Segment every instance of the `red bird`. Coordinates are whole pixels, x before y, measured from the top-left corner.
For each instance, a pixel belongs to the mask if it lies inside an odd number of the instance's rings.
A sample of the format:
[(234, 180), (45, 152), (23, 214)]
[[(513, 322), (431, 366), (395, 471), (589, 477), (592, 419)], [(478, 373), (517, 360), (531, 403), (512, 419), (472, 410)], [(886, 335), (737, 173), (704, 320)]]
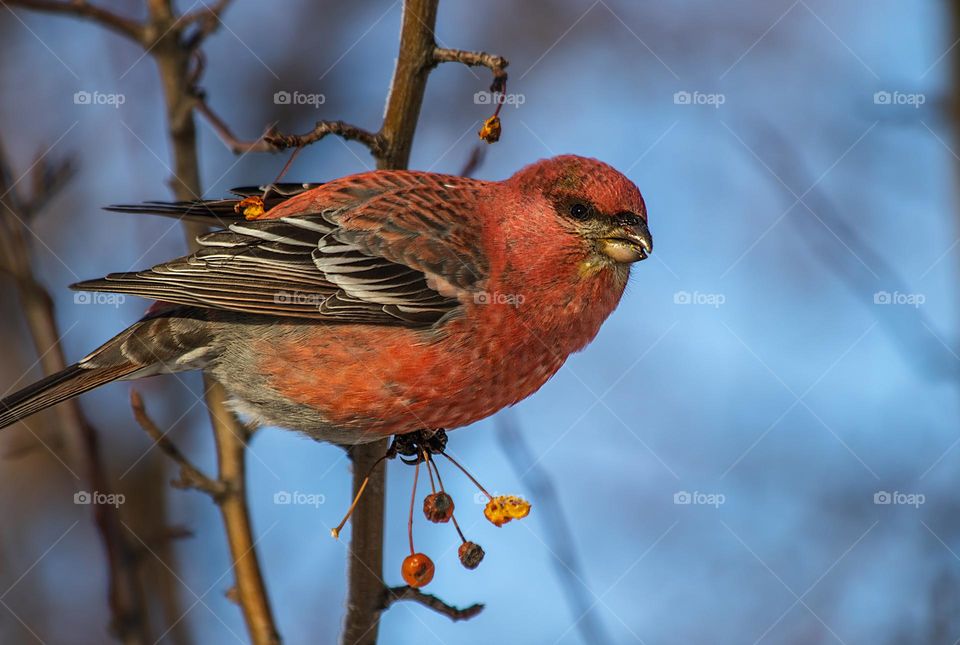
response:
[[(199, 237), (200, 251), (144, 271), (116, 274), (72, 286), (78, 290), (118, 292), (158, 300), (145, 317), (72, 366), (0, 401), (0, 428), (45, 408), (110, 381), (202, 368), (226, 387), (237, 410), (264, 424), (287, 427), (327, 441), (350, 445), (422, 429), (453, 428), (475, 422), (534, 393), (559, 369), (569, 355), (588, 344), (620, 300), (633, 262), (646, 258), (652, 247), (644, 202), (638, 188), (620, 172), (597, 160), (568, 155), (540, 161), (497, 183), (415, 171), (376, 171), (346, 177), (320, 185), (279, 185), (269, 190), (264, 214), (250, 222), (233, 212), (238, 199), (114, 207), (117, 211), (155, 213), (215, 223), (230, 219), (228, 227)], [(256, 191), (238, 188), (241, 198)]]

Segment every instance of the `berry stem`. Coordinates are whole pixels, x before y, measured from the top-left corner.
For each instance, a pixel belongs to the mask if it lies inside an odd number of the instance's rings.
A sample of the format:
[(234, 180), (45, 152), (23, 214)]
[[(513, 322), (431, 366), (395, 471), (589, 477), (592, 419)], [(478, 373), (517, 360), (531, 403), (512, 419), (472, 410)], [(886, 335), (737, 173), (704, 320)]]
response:
[[(431, 464), (433, 468), (436, 472), (436, 475), (439, 486), (441, 492), (446, 492), (440, 474), (439, 469), (437, 465), (430, 454), (427, 452), (428, 462), (430, 466)], [(429, 465), (428, 468), (429, 471)]]
[[(423, 461), (427, 462), (427, 471), (430, 479), (431, 491), (432, 493), (436, 494), (436, 489), (432, 470), (430, 466), (431, 462), (430, 454), (425, 450), (423, 450)], [(441, 491), (443, 490), (441, 481)], [(439, 479), (439, 472), (438, 477)]]
[[(441, 492), (445, 492), (438, 466), (433, 459), (431, 455), (427, 452), (427, 464), (428, 472), (430, 472), (431, 465), (436, 472)], [(462, 542), (466, 542), (465, 537), (455, 517), (455, 514), (451, 514), (451, 519)], [(432, 480), (432, 474), (431, 476), (431, 482)]]
[(371, 475), (373, 471), (386, 457), (386, 455), (377, 460), (370, 468), (361, 485), (355, 497), (342, 520), (335, 528), (331, 530), (331, 534), (335, 539), (339, 537), (340, 532), (354, 511), (364, 492), (369, 481)]
[(451, 519), (460, 538), (462, 542), (466, 542), (465, 537), (456, 519), (455, 520), (455, 515), (451, 515)]
[[(467, 470), (454, 459), (443, 451), (442, 455), (446, 458), (465, 474), (478, 489), (490, 500), (494, 499), (489, 493)], [(438, 475), (439, 477), (439, 470)]]
[(420, 464), (420, 460), (418, 459), (415, 466), (415, 470), (414, 474), (408, 522), (408, 536), (411, 556), (415, 553), (413, 538), (413, 523), (414, 509), (419, 471)]

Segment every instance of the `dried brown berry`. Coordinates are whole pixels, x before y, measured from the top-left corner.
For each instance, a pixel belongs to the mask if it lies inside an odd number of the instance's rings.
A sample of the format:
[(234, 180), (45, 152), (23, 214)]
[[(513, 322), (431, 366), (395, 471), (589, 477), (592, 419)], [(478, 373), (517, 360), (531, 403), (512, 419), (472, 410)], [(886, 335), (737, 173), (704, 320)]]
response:
[(481, 546), (473, 542), (468, 541), (461, 544), (459, 548), (458, 553), (461, 562), (464, 567), (471, 570), (476, 569), (481, 562), (485, 554)]
[(427, 495), (424, 500), (423, 509), (425, 517), (430, 521), (436, 523), (444, 523), (449, 521), (453, 514), (454, 510), (454, 503), (450, 495), (443, 491)]

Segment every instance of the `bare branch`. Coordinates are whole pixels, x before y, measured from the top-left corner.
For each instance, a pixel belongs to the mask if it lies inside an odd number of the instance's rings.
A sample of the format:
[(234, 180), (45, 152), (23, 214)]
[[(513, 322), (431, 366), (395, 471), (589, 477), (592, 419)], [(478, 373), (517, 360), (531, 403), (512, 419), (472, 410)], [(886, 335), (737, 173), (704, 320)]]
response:
[(274, 126), (269, 126), (261, 137), (251, 141), (237, 138), (229, 127), (212, 109), (203, 99), (197, 99), (196, 110), (207, 120), (226, 147), (236, 154), (251, 152), (275, 152), (279, 149), (270, 144), (265, 138), (269, 135), (275, 133)]
[(509, 64), (508, 60), (501, 56), (493, 55), (488, 53), (436, 47), (433, 53), (434, 64), (453, 62), (460, 63), (468, 66), (487, 67), (493, 74), (494, 80), (491, 86), (491, 92), (498, 92), (503, 91), (507, 78), (506, 68)]
[(447, 603), (436, 596), (422, 592), (418, 589), (408, 586), (384, 587), (381, 610), (386, 610), (395, 602), (406, 600), (416, 602), (454, 621), (468, 620), (478, 615), (484, 608), (484, 604), (476, 603), (461, 609)]
[(384, 149), (378, 157), (378, 169), (405, 169), (408, 165), (410, 153), (429, 74), (435, 63), (434, 52), (436, 48), (434, 32), (439, 0), (405, 0), (404, 5), (400, 45), (391, 88), (387, 100), (387, 108), (381, 133)]
[(338, 120), (336, 121), (318, 121), (310, 132), (299, 135), (287, 135), (275, 132), (266, 135), (264, 139), (275, 151), (293, 147), (302, 147), (316, 142), (329, 135), (335, 135), (349, 141), (358, 141), (368, 147), (374, 156), (379, 156), (382, 151), (382, 137), (378, 134), (372, 133), (356, 126)]
[(179, 479), (171, 481), (172, 486), (183, 489), (195, 489), (207, 493), (219, 504), (228, 489), (223, 481), (214, 480), (205, 474), (188, 460), (179, 449), (153, 421), (146, 412), (142, 398), (137, 390), (131, 390), (130, 395), (131, 406), (136, 421), (162, 451), (180, 466)]
[(146, 31), (144, 26), (133, 20), (121, 16), (101, 7), (91, 4), (85, 0), (60, 1), (50, 0), (7, 0), (7, 5), (16, 6), (38, 11), (71, 15), (91, 20), (98, 23), (104, 27), (129, 38), (141, 44), (144, 43)]
[[(434, 32), (439, 0), (404, 0), (399, 50), (383, 125), (378, 136), (377, 167), (381, 169), (403, 169), (407, 167), (428, 77), (434, 62), (435, 39)], [(354, 645), (376, 645), (382, 601), (382, 568), (384, 531), (385, 469), (378, 469), (371, 474), (364, 502), (354, 513), (348, 561), (347, 613), (345, 617), (342, 642)], [(352, 447), (349, 452), (353, 462), (353, 493), (358, 493), (367, 470), (386, 452), (387, 440), (382, 440)]]
[(197, 26), (186, 41), (185, 46), (190, 49), (195, 49), (208, 37), (218, 30), (222, 23), (222, 15), (233, 0), (219, 0), (214, 4), (193, 12), (181, 15), (178, 19), (178, 26), (183, 27), (191, 25)]
[(236, 596), (246, 623), (253, 645), (277, 645), (281, 641), (276, 628), (257, 553), (246, 496), (245, 477), (246, 470), (245, 461), (248, 435), (247, 429), (226, 406), (226, 393), (221, 385), (209, 377), (205, 377), (205, 398), (213, 426), (217, 449), (219, 479), (226, 484), (226, 494), (218, 501), (234, 567)]
[(340, 121), (319, 121), (311, 131), (297, 135), (284, 134), (276, 130), (275, 124), (270, 125), (260, 137), (254, 140), (243, 140), (234, 135), (231, 129), (213, 110), (201, 96), (196, 99), (196, 109), (210, 124), (223, 143), (235, 154), (250, 152), (277, 152), (290, 148), (300, 148), (316, 142), (330, 135), (339, 136), (345, 140), (362, 142), (376, 157), (382, 150), (382, 140), (379, 134), (370, 132), (359, 127)]

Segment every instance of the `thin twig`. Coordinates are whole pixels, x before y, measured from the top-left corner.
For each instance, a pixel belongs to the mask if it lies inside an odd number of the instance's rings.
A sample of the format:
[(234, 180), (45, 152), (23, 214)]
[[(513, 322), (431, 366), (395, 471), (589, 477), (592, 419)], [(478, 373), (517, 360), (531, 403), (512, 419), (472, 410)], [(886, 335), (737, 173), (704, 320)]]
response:
[(142, 44), (145, 38), (146, 32), (144, 26), (131, 19), (122, 16), (83, 0), (73, 0), (68, 2), (49, 0), (6, 0), (6, 5), (17, 6), (38, 11), (71, 15), (91, 20), (107, 28)]
[(293, 147), (302, 147), (316, 142), (329, 135), (335, 135), (349, 141), (358, 141), (368, 147), (375, 156), (381, 153), (382, 141), (380, 135), (368, 131), (356, 126), (340, 121), (317, 121), (312, 131), (298, 135), (289, 135), (273, 132), (264, 137), (265, 141), (271, 145), (274, 150), (281, 150)]
[(193, 12), (182, 14), (178, 19), (178, 26), (185, 27), (189, 25), (196, 25), (195, 29), (185, 41), (184, 46), (189, 49), (195, 49), (208, 37), (217, 31), (222, 23), (222, 16), (233, 0), (219, 0), (215, 3)]
[(179, 479), (171, 481), (172, 486), (183, 489), (195, 489), (209, 494), (218, 504), (227, 491), (227, 487), (223, 481), (212, 479), (190, 462), (180, 450), (156, 424), (149, 416), (145, 409), (142, 398), (137, 390), (132, 389), (130, 393), (131, 406), (136, 421), (141, 427), (153, 440), (156, 446), (176, 463), (180, 468)]
[(357, 141), (365, 145), (375, 157), (382, 152), (382, 139), (380, 135), (348, 123), (328, 120), (318, 121), (310, 131), (300, 134), (286, 134), (278, 131), (275, 124), (271, 124), (259, 138), (252, 140), (245, 140), (237, 137), (226, 123), (210, 106), (203, 98), (197, 98), (195, 108), (207, 120), (223, 143), (235, 154), (251, 152), (279, 152), (286, 149), (303, 147), (317, 142), (330, 135), (338, 136), (347, 141)]
[(236, 596), (244, 616), (252, 640), (255, 645), (276, 645), (280, 642), (256, 551), (245, 487), (247, 430), (227, 407), (225, 392), (220, 384), (206, 377), (206, 401), (212, 420), (217, 447), (219, 479), (226, 484), (227, 490), (219, 505), (229, 544), (235, 575)]
[(484, 604), (476, 603), (464, 608), (459, 608), (447, 603), (436, 596), (425, 593), (416, 588), (408, 586), (384, 587), (380, 610), (382, 611), (387, 609), (396, 602), (405, 600), (416, 602), (454, 621), (468, 620), (478, 615), (484, 608)]
[(274, 133), (274, 125), (269, 126), (260, 137), (252, 141), (240, 139), (234, 135), (231, 129), (221, 117), (215, 113), (205, 100), (199, 99), (196, 104), (196, 109), (210, 124), (223, 143), (235, 154), (241, 154), (251, 152), (273, 152), (279, 150), (266, 140), (267, 135)]
[(493, 73), (494, 79), (491, 85), (491, 92), (500, 92), (505, 85), (507, 78), (506, 68), (509, 64), (508, 60), (501, 56), (493, 55), (488, 53), (437, 47), (433, 53), (434, 64), (453, 62), (471, 66), (486, 67)]

